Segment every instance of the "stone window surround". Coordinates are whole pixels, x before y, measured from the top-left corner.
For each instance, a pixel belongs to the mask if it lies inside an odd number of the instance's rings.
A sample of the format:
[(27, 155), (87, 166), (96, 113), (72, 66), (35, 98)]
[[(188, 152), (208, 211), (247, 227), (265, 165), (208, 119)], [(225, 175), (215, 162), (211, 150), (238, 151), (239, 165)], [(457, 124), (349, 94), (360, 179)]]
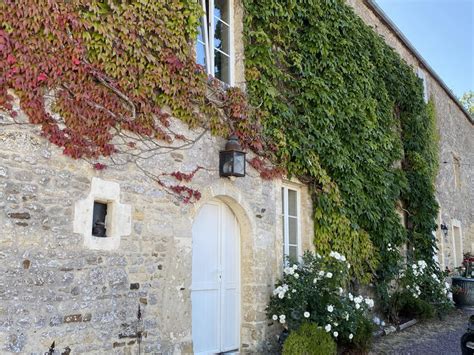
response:
[(460, 156), (456, 153), (452, 151), (453, 165), (453, 170), (454, 186), (455, 190), (456, 190), (460, 189), (462, 184), (461, 181), (461, 160)]
[[(121, 236), (131, 235), (131, 205), (124, 204), (120, 203), (120, 186), (118, 183), (104, 180), (93, 177), (91, 183), (91, 187), (89, 195), (84, 199), (80, 200), (75, 203), (74, 216), (74, 233), (82, 234), (84, 237), (84, 247), (89, 249), (98, 250), (115, 250), (119, 248)], [(96, 237), (92, 235), (92, 223), (94, 202), (107, 203), (106, 227), (107, 231), (107, 237)]]
[(461, 259), (463, 258), (463, 240), (462, 225), (460, 220), (455, 219), (451, 219), (451, 236), (454, 260), (454, 267), (460, 266), (462, 261), (462, 260), (457, 260), (457, 259), (456, 251), (457, 253), (456, 245), (456, 241), (455, 239), (456, 237), (454, 232), (456, 227), (459, 229), (459, 233), (460, 243), (459, 242), (461, 253)]

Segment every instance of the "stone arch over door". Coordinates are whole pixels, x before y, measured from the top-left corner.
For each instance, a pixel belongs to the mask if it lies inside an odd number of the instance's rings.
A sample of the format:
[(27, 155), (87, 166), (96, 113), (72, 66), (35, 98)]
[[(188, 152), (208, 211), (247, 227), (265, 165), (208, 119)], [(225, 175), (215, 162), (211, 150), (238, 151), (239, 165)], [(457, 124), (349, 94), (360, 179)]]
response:
[(232, 211), (238, 224), (240, 232), (239, 241), (240, 245), (239, 252), (240, 266), (239, 264), (240, 274), (240, 340), (239, 349), (244, 344), (250, 342), (246, 335), (249, 333), (246, 329), (254, 327), (251, 323), (253, 317), (248, 315), (255, 311), (253, 310), (254, 303), (252, 290), (252, 286), (255, 282), (256, 275), (253, 271), (257, 265), (255, 265), (254, 251), (255, 221), (252, 217), (250, 206), (237, 188), (236, 189), (230, 181), (220, 181), (214, 185), (207, 188), (203, 191), (201, 200), (195, 204), (190, 216), (194, 222), (197, 217), (201, 209), (207, 204), (214, 202), (218, 202), (222, 203)]

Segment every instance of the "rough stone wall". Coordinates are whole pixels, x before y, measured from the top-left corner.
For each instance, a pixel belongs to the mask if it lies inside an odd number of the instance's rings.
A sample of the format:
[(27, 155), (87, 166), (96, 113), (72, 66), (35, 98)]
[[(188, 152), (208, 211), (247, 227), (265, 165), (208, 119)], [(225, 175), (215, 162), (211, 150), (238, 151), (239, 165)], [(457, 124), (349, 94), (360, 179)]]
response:
[[(440, 207), (440, 218), (438, 218), (438, 225), (444, 222), (449, 225), (449, 232), (446, 238), (439, 229), (436, 233), (439, 249), (438, 260), (443, 268), (447, 265), (450, 269), (460, 265), (454, 265), (453, 234), (452, 224), (459, 220), (461, 227), (463, 252), (474, 252), (474, 125), (446, 92), (440, 84), (426, 69), (417, 57), (409, 50), (389, 27), (366, 5), (365, 0), (345, 0), (363, 20), (367, 24), (383, 37), (387, 44), (394, 48), (409, 65), (413, 67), (415, 73), (419, 67), (425, 72), (428, 94), (434, 101), (436, 109), (438, 134), (440, 138), (439, 143), (440, 169), (436, 181), (436, 194)], [(460, 185), (455, 188), (454, 157), (458, 158), (460, 163)]]
[[(149, 162), (150, 166), (169, 171), (191, 171), (197, 163), (209, 169), (196, 175), (191, 184), (202, 192), (203, 198), (195, 205), (180, 204), (130, 165), (95, 172), (87, 163), (69, 159), (39, 136), (34, 126), (2, 126), (0, 137), (0, 352), (45, 353), (53, 341), (61, 351), (68, 345), (75, 353), (137, 353), (137, 332), (144, 332), (140, 347), (144, 352), (189, 353), (192, 349), (190, 289), (191, 282), (192, 222), (201, 205), (212, 198), (220, 198), (230, 206), (241, 224), (242, 349), (253, 350), (262, 349), (271, 331), (265, 316), (265, 308), (274, 283), (281, 273), (281, 252), (280, 197), (281, 181), (264, 181), (250, 168), (247, 177), (233, 180), (218, 177), (218, 152), (226, 141), (206, 134), (192, 149), (158, 157)], [(74, 203), (88, 196), (92, 177), (120, 183), (120, 202), (132, 205), (132, 234), (121, 237), (120, 248), (112, 251), (94, 251), (84, 247), (83, 235), (73, 233)], [(312, 226), (310, 216), (303, 220), (303, 245), (311, 246)], [(302, 186), (302, 210), (311, 215), (311, 200)], [(197, 135), (177, 123), (177, 129), (191, 137)], [(142, 317), (137, 316), (139, 305)]]

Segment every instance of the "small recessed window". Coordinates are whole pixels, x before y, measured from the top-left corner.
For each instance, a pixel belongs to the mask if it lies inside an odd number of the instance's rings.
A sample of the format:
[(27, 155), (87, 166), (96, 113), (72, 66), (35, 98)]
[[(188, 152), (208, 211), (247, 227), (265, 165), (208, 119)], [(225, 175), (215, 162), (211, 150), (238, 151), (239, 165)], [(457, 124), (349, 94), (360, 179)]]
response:
[(106, 227), (107, 204), (95, 201), (94, 202), (93, 214), (92, 229), (92, 236), (104, 238), (107, 237), (106, 232), (107, 232)]

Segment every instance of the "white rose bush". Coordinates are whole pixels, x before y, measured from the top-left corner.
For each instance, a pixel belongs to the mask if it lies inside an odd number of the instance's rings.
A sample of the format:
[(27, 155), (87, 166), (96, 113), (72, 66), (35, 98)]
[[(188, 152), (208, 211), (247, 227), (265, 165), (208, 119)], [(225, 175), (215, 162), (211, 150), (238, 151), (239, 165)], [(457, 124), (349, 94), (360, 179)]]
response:
[(397, 322), (400, 317), (417, 318), (432, 318), (437, 312), (440, 316), (452, 308), (452, 299), (451, 286), (446, 282), (444, 273), (440, 272), (438, 268), (429, 265), (423, 260), (413, 260), (401, 269), (396, 283), (397, 287), (390, 297), (391, 320)]
[[(267, 309), (267, 316), (290, 331), (295, 330), (303, 324), (308, 322), (316, 324), (333, 337), (336, 342), (348, 344), (355, 342), (365, 342), (367, 337), (371, 336), (371, 324), (368, 313), (374, 306), (374, 301), (361, 295), (354, 295), (346, 291), (349, 280), (350, 265), (344, 256), (336, 252), (331, 252), (327, 258), (310, 252), (305, 252), (301, 263), (290, 263), (283, 271), (283, 278), (277, 282)], [(359, 333), (365, 338), (357, 339)], [(361, 326), (365, 329), (361, 333)]]

